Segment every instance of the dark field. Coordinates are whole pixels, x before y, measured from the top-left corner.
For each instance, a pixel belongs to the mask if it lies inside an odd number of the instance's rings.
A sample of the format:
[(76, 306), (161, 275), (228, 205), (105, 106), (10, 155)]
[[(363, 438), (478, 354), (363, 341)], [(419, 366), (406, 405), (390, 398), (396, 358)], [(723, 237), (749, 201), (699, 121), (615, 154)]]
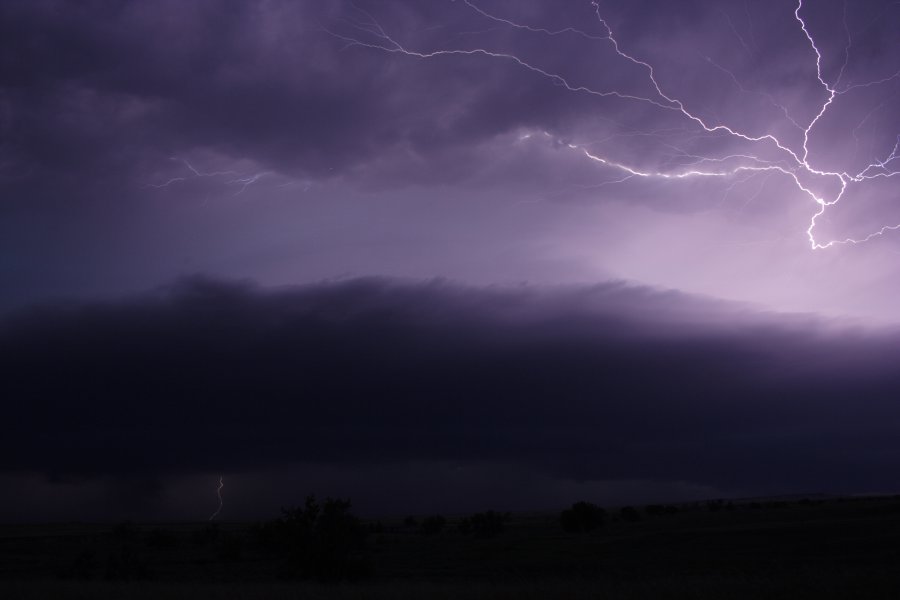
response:
[(448, 517), (445, 524), (426, 532), (423, 518), (364, 522), (366, 570), (341, 583), (323, 583), (286, 577), (285, 558), (266, 543), (263, 528), (255, 524), (53, 525), (7, 525), (0, 528), (0, 597), (9, 600), (20, 598), (335, 598), (637, 598), (900, 598), (900, 497), (881, 498), (840, 498), (682, 505), (638, 510), (627, 514), (611, 509), (603, 525), (591, 533), (568, 533), (562, 530), (558, 514), (513, 514), (500, 530), (483, 535), (460, 531), (460, 518)]

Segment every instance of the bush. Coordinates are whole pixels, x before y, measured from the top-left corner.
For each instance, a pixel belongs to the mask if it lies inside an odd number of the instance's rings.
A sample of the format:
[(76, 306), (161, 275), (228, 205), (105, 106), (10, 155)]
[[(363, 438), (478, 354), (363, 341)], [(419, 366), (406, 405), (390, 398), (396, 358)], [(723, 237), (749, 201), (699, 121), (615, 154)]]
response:
[(443, 530), (446, 524), (446, 519), (440, 515), (434, 515), (425, 518), (421, 524), (420, 530), (423, 535), (430, 536), (438, 534)]
[(213, 524), (209, 524), (200, 529), (193, 532), (192, 537), (193, 542), (198, 545), (205, 545), (213, 543), (219, 538), (220, 532), (218, 525), (214, 523)]
[(177, 545), (178, 539), (172, 532), (157, 528), (149, 532), (146, 537), (145, 540), (147, 546), (153, 548), (166, 549), (175, 547)]
[(586, 533), (594, 530), (602, 526), (607, 514), (605, 510), (592, 503), (582, 501), (574, 504), (570, 508), (563, 511), (560, 515), (560, 522), (564, 531), (575, 533)]
[(86, 548), (80, 552), (69, 566), (60, 573), (60, 577), (64, 579), (87, 580), (92, 579), (95, 573), (99, 568), (100, 565), (97, 559), (96, 554), (92, 549)]
[(490, 510), (486, 512), (477, 513), (465, 518), (460, 522), (459, 527), (460, 532), (467, 535), (471, 533), (478, 538), (485, 538), (494, 537), (500, 534), (504, 531), (506, 522), (510, 520), (511, 516), (510, 513), (500, 513)]
[(110, 554), (107, 561), (105, 579), (113, 581), (134, 581), (148, 579), (149, 575), (148, 570), (146, 566), (132, 547), (128, 546), (123, 546), (120, 552), (116, 553)]
[(115, 525), (112, 530), (112, 535), (117, 541), (124, 542), (131, 542), (137, 539), (138, 535), (138, 530), (134, 523), (130, 521), (125, 521)]
[(313, 496), (308, 496), (303, 507), (282, 510), (282, 517), (263, 526), (259, 533), (264, 542), (285, 559), (282, 571), (284, 575), (291, 578), (314, 579), (325, 581), (356, 580), (363, 577), (369, 573), (369, 564), (365, 556), (365, 543), (366, 531), (360, 520), (349, 512), (351, 504), (347, 501), (328, 499), (320, 505)]
[(224, 562), (233, 562), (241, 559), (243, 551), (243, 542), (241, 538), (234, 535), (227, 534), (222, 536), (217, 548), (216, 554), (218, 559)]
[(620, 509), (620, 515), (623, 520), (627, 522), (635, 522), (641, 519), (640, 513), (632, 506), (625, 506)]
[(663, 505), (654, 504), (648, 505), (644, 508), (644, 513), (651, 516), (671, 515), (678, 513), (678, 508), (673, 505)]

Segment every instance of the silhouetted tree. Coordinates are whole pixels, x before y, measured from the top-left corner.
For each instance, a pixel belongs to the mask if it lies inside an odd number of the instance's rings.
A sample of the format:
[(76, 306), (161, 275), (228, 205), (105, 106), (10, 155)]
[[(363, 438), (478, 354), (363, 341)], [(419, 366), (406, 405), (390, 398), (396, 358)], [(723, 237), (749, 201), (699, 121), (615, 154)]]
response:
[(625, 506), (620, 509), (620, 515), (623, 520), (627, 522), (635, 522), (641, 519), (640, 513), (634, 507), (630, 506)]
[(130, 542), (136, 540), (138, 536), (138, 530), (134, 523), (130, 521), (125, 521), (115, 525), (112, 530), (112, 535), (117, 541), (126, 542)]
[(218, 525), (215, 523), (211, 523), (193, 532), (192, 539), (195, 544), (201, 545), (205, 545), (213, 543), (219, 538), (220, 532)]
[(494, 537), (500, 534), (504, 531), (506, 522), (511, 519), (511, 513), (501, 513), (491, 510), (485, 512), (477, 513), (463, 519), (459, 525), (459, 531), (464, 534), (473, 534), (478, 538), (485, 538)]
[(148, 569), (133, 547), (124, 545), (118, 553), (111, 553), (108, 557), (106, 568), (105, 577), (107, 580), (118, 581), (131, 581), (149, 579), (149, 574)]
[(69, 566), (60, 573), (60, 577), (65, 579), (88, 580), (92, 578), (100, 566), (95, 551), (89, 547), (80, 552)]
[(312, 495), (307, 498), (303, 507), (282, 510), (282, 518), (263, 526), (260, 533), (264, 541), (286, 557), (283, 572), (286, 576), (326, 581), (353, 580), (364, 577), (369, 571), (369, 564), (365, 555), (365, 529), (360, 520), (350, 513), (351, 502), (328, 498), (321, 506)]
[(148, 547), (161, 549), (164, 548), (168, 549), (177, 546), (178, 540), (174, 533), (159, 528), (157, 528), (150, 531), (145, 538), (145, 542)]
[(592, 531), (600, 527), (603, 523), (607, 514), (605, 510), (592, 503), (581, 501), (575, 503), (568, 509), (561, 512), (560, 517), (560, 522), (563, 529), (568, 532), (577, 533), (584, 533)]
[(644, 513), (651, 516), (670, 515), (674, 514), (678, 512), (678, 507), (671, 505), (664, 505), (653, 504), (647, 505), (644, 509)]
[(423, 535), (429, 536), (438, 534), (443, 530), (446, 524), (446, 519), (440, 515), (435, 515), (424, 518), (421, 524), (420, 530)]

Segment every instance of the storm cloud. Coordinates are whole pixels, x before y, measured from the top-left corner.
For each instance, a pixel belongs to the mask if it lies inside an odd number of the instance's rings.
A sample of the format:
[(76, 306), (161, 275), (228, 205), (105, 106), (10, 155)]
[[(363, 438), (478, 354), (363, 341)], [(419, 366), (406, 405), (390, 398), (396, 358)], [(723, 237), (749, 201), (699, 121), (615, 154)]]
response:
[(408, 463), (508, 464), (564, 480), (682, 482), (735, 493), (776, 489), (832, 491), (889, 487), (900, 460), (892, 425), (900, 415), (896, 400), (900, 385), (894, 364), (900, 337), (798, 316), (757, 313), (749, 308), (623, 284), (606, 284), (583, 288), (474, 288), (438, 281), (417, 284), (373, 278), (277, 290), (193, 278), (154, 293), (113, 303), (35, 309), (5, 322), (0, 339), (6, 418), (0, 468), (5, 473), (43, 473), (50, 478), (140, 477), (148, 480), (217, 470), (233, 472), (285, 467), (295, 463), (379, 468)]
[[(133, 2), (68, 4), (58, 2), (6, 3), (0, 13), (3, 52), (2, 83), (4, 177), (11, 180), (35, 178), (47, 184), (90, 181), (92, 186), (123, 185), (150, 178), (160, 169), (175, 170), (179, 165), (166, 164), (169, 156), (200, 154), (221, 162), (249, 159), (262, 167), (298, 177), (327, 178), (360, 169), (370, 163), (401, 161), (419, 172), (418, 179), (457, 179), (480, 163), (462, 150), (503, 133), (557, 119), (570, 100), (541, 80), (496, 64), (489, 79), (476, 83), (471, 63), (424, 65), (346, 47), (325, 28), (341, 25), (355, 9), (342, 3), (315, 1), (302, 3), (170, 2), (149, 6)], [(440, 24), (448, 11), (459, 20), (460, 12), (452, 3), (398, 6), (391, 12), (413, 27), (423, 27), (429, 18)], [(452, 164), (422, 158), (453, 154)]]
[[(697, 166), (730, 169), (751, 155), (793, 169), (792, 161), (774, 145), (705, 130), (656, 95), (646, 69), (617, 56), (590, 2), (281, 2), (5, 2), (0, 9), (0, 256), (0, 310), (58, 296), (97, 297), (139, 291), (193, 272), (284, 285), (346, 275), (443, 276), (473, 283), (581, 283), (616, 277), (697, 293), (764, 303), (774, 308), (893, 319), (894, 243), (888, 235), (861, 249), (839, 249), (852, 259), (809, 256), (806, 231), (817, 205), (784, 174), (749, 173), (727, 178), (664, 180), (636, 177), (589, 159), (569, 145), (648, 171), (677, 172)], [(795, 150), (828, 94), (817, 79), (815, 55), (788, 2), (641, 2), (602, 2), (602, 14), (628, 52), (651, 63), (660, 86), (709, 124), (726, 123), (752, 136), (774, 134)], [(822, 53), (822, 75), (840, 91), (809, 137), (810, 159), (817, 168), (857, 170), (888, 155), (896, 140), (898, 70), (897, 3), (866, 0), (845, 11), (842, 2), (820, 2), (802, 11)], [(816, 223), (821, 239), (861, 237), (898, 221), (891, 178), (858, 183)], [(413, 52), (484, 50), (499, 56), (446, 54), (424, 59), (392, 52), (377, 28)], [(824, 194), (835, 194), (835, 178), (807, 177), (803, 183)], [(524, 68), (512, 55), (555, 76)], [(644, 101), (589, 92), (633, 94)]]
[(171, 499), (162, 516), (184, 516), (194, 482), (222, 472), (257, 482), (257, 502), (275, 503), (287, 474), (303, 472), (390, 511), (388, 488), (413, 490), (428, 480), (429, 500), (465, 506), (465, 491), (509, 478), (525, 510), (620, 486), (621, 498), (886, 489), (900, 459), (891, 424), (897, 422), (897, 209), (900, 55), (897, 1), (708, 1), (405, 0), (113, 1), (35, 0), (0, 4), (0, 386), (7, 426), (0, 440), (0, 471), (15, 493), (0, 503), (4, 515), (71, 514), (50, 500), (60, 494), (103, 517), (142, 499)]
[[(0, 12), (3, 57), (0, 93), (3, 179), (71, 185), (79, 181), (104, 186), (152, 179), (172, 155), (197, 155), (220, 163), (249, 159), (264, 169), (299, 178), (362, 177), (394, 186), (472, 178), (504, 141), (501, 136), (527, 130), (546, 130), (561, 139), (599, 144), (593, 148), (614, 149), (620, 160), (649, 164), (690, 162), (691, 129), (680, 113), (639, 101), (574, 93), (509, 59), (482, 56), (440, 57), (423, 61), (346, 42), (346, 36), (368, 43), (373, 20), (415, 51), (480, 48), (518, 57), (589, 90), (612, 90), (653, 97), (647, 74), (614, 54), (589, 3), (516, 2), (514, 14), (504, 3), (485, 3), (482, 14), (461, 2), (400, 3), (290, 2), (162, 2), (151, 6), (134, 2), (6, 2)], [(772, 131), (793, 142), (800, 132), (789, 118), (809, 122), (823, 93), (809, 67), (810, 52), (787, 3), (764, 3), (750, 11), (743, 3), (724, 3), (712, 11), (701, 1), (671, 6), (645, 1), (610, 8), (612, 27), (658, 67), (662, 86), (706, 118), (716, 118), (756, 135)], [(897, 49), (896, 30), (885, 26), (893, 7), (882, 2), (856, 3), (847, 23), (858, 36), (842, 71), (846, 87), (891, 76)], [(878, 107), (886, 89), (858, 88), (839, 100), (821, 135), (846, 137), (855, 124), (891, 142), (897, 115)], [(839, 71), (844, 57), (840, 2), (818, 6), (809, 26), (822, 36), (826, 77)], [(542, 35), (499, 25), (485, 14), (512, 15), (554, 30), (582, 26), (588, 36), (558, 36), (550, 47)], [(706, 148), (741, 147), (727, 137), (703, 141)], [(874, 110), (864, 124), (841, 119), (845, 107), (863, 116)], [(653, 130), (669, 140), (642, 139), (637, 133)], [(856, 160), (869, 158), (856, 147)]]

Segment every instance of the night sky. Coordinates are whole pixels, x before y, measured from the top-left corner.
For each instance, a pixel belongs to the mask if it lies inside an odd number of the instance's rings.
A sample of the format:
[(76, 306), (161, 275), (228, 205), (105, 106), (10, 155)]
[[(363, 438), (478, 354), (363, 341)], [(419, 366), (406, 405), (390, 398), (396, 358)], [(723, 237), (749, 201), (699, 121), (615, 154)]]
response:
[(897, 492), (900, 457), (900, 3), (888, 0), (320, 0), (87, 0), (10, 0), (0, 6), (0, 521), (206, 519), (216, 507), (215, 484), (225, 478), (223, 520), (271, 516), (310, 493), (350, 498), (364, 515), (558, 508), (580, 499), (609, 504), (804, 493)]

